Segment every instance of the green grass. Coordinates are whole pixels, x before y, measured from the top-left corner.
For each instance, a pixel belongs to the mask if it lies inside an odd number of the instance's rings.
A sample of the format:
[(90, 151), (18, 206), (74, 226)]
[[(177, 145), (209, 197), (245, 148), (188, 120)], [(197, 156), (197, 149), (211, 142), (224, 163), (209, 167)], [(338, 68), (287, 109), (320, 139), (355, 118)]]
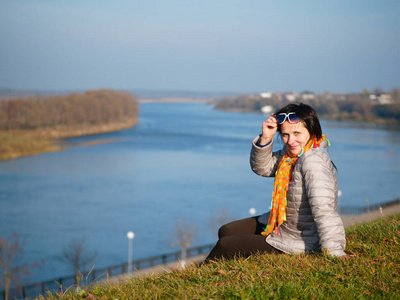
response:
[(87, 288), (77, 293), (74, 288), (65, 294), (48, 295), (47, 299), (205, 299), (372, 299), (400, 299), (400, 214), (379, 218), (374, 221), (351, 227), (346, 230), (347, 237), (346, 258), (340, 259), (320, 254), (316, 255), (254, 255), (246, 259), (239, 259), (227, 261), (223, 260), (199, 267), (192, 266), (183, 271), (176, 270), (172, 272), (138, 278), (132, 278), (122, 283), (107, 283)]

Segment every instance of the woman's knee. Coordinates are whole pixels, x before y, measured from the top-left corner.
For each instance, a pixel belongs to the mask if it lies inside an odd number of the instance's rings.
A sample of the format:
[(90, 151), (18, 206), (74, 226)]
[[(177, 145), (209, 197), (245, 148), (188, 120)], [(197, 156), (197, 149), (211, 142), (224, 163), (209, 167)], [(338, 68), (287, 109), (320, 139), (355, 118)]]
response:
[(258, 228), (258, 223), (256, 218), (252, 217), (253, 218), (248, 218), (234, 221), (221, 226), (218, 232), (218, 237), (220, 238), (225, 236), (241, 234), (254, 234), (257, 232)]
[(219, 239), (217, 243), (217, 247), (222, 250), (226, 251), (226, 250), (231, 248), (230, 238), (228, 237), (223, 237)]
[(233, 252), (234, 252), (234, 248), (232, 244), (232, 237), (228, 236), (229, 237), (223, 237), (219, 239), (215, 247), (215, 254), (216, 258), (220, 258), (222, 257), (229, 258), (231, 257)]
[(224, 235), (225, 237), (226, 225), (227, 224), (223, 225), (219, 228), (218, 233), (218, 238), (221, 239)]
[(226, 239), (228, 238), (221, 237), (217, 242), (215, 246), (209, 254), (205, 260), (207, 262), (213, 260), (219, 259), (223, 257), (228, 258), (229, 256), (230, 255), (226, 255), (230, 252), (229, 245), (229, 243), (226, 243)]
[(232, 223), (228, 223), (228, 224), (223, 225), (219, 228), (218, 233), (218, 238), (220, 239), (225, 236), (237, 234), (236, 233), (234, 226), (232, 226)]

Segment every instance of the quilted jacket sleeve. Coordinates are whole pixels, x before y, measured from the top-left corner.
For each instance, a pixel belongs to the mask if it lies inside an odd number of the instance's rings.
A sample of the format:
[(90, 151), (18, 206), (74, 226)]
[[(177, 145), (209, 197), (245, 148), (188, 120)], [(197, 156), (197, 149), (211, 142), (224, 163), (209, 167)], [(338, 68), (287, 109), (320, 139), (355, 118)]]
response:
[(329, 157), (321, 152), (317, 153), (315, 151), (313, 155), (308, 155), (304, 160), (302, 164), (302, 171), (305, 184), (306, 192), (309, 203), (317, 229), (320, 240), (321, 250), (333, 256), (342, 256), (346, 255), (344, 251), (346, 242), (344, 229), (342, 221), (336, 210), (337, 189), (336, 172), (332, 165)]
[(266, 177), (274, 177), (279, 163), (283, 155), (287, 149), (276, 152), (272, 152), (273, 146), (273, 140), (268, 146), (262, 147), (257, 146), (257, 142), (259, 138), (259, 135), (253, 140), (252, 147), (250, 157), (250, 161), (251, 169), (258, 175)]

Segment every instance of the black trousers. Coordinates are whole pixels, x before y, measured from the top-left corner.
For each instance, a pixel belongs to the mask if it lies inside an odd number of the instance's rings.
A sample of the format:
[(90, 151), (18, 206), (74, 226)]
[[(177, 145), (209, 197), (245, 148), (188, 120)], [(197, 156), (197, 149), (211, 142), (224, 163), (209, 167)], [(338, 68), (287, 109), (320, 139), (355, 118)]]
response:
[(216, 245), (207, 257), (205, 261), (215, 260), (223, 257), (227, 259), (230, 259), (234, 257), (247, 257), (257, 252), (266, 253), (282, 253), (281, 251), (274, 248), (265, 242), (266, 237), (260, 234), (265, 226), (257, 221), (258, 216), (235, 221), (224, 225), (219, 229), (218, 234), (219, 239)]

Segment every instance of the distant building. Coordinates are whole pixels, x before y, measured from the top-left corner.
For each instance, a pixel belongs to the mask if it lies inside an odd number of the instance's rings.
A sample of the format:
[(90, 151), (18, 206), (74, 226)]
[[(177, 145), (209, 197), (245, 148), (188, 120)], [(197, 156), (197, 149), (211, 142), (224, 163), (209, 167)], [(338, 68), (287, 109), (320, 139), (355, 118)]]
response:
[(262, 98), (271, 99), (272, 97), (272, 93), (270, 92), (262, 92), (261, 94), (260, 92), (260, 97)]
[(273, 107), (269, 105), (265, 105), (267, 106), (263, 106), (261, 109), (261, 112), (265, 114), (271, 114), (273, 111)]
[(283, 99), (283, 93), (281, 92), (277, 92), (276, 91), (275, 96), (278, 101), (282, 101)]
[(303, 99), (304, 100), (311, 100), (315, 99), (315, 94), (312, 92), (306, 91), (302, 93), (301, 96)]
[(299, 94), (294, 92), (288, 92), (284, 94), (284, 98), (288, 101), (291, 102), (297, 101), (296, 100), (299, 96)]
[(381, 93), (383, 94), (381, 94), (379, 93), (369, 94), (369, 99), (373, 102), (377, 104), (389, 104), (393, 103), (393, 100), (390, 94)]
[(259, 100), (259, 96), (257, 95), (251, 95), (247, 97), (249, 98), (247, 99), (255, 100)]

